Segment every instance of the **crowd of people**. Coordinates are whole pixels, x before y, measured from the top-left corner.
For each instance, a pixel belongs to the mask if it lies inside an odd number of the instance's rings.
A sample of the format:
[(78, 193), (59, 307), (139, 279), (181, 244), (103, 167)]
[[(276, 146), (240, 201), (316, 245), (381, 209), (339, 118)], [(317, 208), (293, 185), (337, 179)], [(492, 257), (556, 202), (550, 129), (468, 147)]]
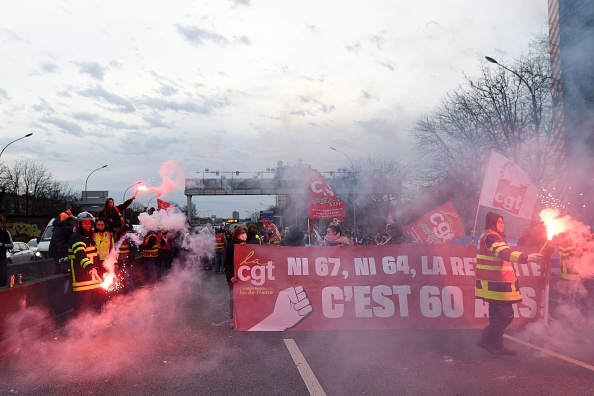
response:
[[(198, 255), (189, 255), (192, 232), (188, 223), (186, 229), (146, 229), (141, 238), (134, 233), (131, 225), (123, 219), (123, 212), (136, 196), (116, 207), (112, 198), (107, 200), (103, 209), (95, 215), (88, 212), (74, 213), (69, 210), (62, 213), (54, 220), (54, 230), (50, 245), (50, 252), (56, 264), (56, 273), (62, 272), (67, 257), (69, 270), (72, 274), (72, 287), (75, 297), (75, 313), (79, 314), (89, 309), (99, 311), (110, 295), (105, 285), (105, 272), (109, 262), (119, 285), (116, 291), (122, 294), (132, 293), (134, 289), (132, 270), (140, 250), (146, 275), (145, 285), (152, 287), (169, 273), (175, 258), (180, 257), (183, 264), (193, 259), (199, 263), (198, 268), (225, 275), (229, 291), (229, 314), (233, 328), (233, 289), (237, 279), (234, 266), (235, 247), (242, 244), (293, 246), (327, 246), (388, 245), (412, 242), (399, 223), (387, 224), (385, 232), (358, 235), (343, 231), (339, 224), (329, 223), (323, 237), (314, 226), (308, 233), (294, 225), (281, 230), (268, 228), (259, 230), (257, 224), (237, 225), (228, 229), (221, 226), (207, 230), (212, 239), (213, 252), (201, 248)], [(522, 233), (517, 246), (544, 246), (539, 253), (526, 254), (507, 246), (503, 216), (490, 211), (486, 216), (485, 230), (477, 246), (475, 296), (488, 304), (489, 322), (477, 344), (491, 354), (516, 355), (513, 351), (503, 345), (503, 332), (513, 320), (512, 304), (523, 301), (513, 263), (539, 262), (545, 257), (549, 259), (555, 245), (559, 249), (562, 280), (580, 280), (572, 260), (577, 253), (568, 234), (564, 232), (547, 243), (546, 229), (541, 221), (533, 221)], [(9, 232), (4, 229), (4, 219), (0, 218), (0, 285), (6, 285), (6, 250), (12, 248), (12, 240)], [(155, 211), (146, 213), (152, 217)]]
[[(75, 299), (74, 311), (76, 316), (87, 310), (99, 311), (112, 294), (128, 294), (134, 292), (134, 284), (133, 269), (140, 251), (146, 275), (145, 284), (151, 287), (168, 274), (175, 258), (181, 254), (184, 235), (181, 230), (149, 229), (140, 236), (134, 233), (132, 225), (124, 219), (123, 212), (137, 196), (134, 196), (122, 204), (116, 206), (112, 197), (107, 199), (103, 208), (94, 215), (86, 211), (76, 214), (69, 209), (56, 217), (53, 222), (54, 229), (50, 243), (49, 250), (56, 267), (55, 273), (71, 272), (72, 276), (72, 288)], [(112, 282), (106, 285), (107, 278)]]

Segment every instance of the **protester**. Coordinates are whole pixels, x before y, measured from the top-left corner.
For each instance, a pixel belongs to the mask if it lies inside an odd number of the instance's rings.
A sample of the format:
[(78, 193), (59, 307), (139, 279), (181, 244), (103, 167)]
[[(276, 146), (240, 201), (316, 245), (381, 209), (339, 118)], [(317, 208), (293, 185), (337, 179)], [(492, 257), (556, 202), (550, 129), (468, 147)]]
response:
[[(63, 259), (68, 257), (68, 246), (70, 238), (73, 233), (76, 226), (76, 217), (70, 214), (69, 216), (55, 225), (53, 229), (48, 250), (53, 260), (54, 260), (55, 268), (54, 274), (56, 275), (62, 273), (67, 272), (67, 269), (62, 265)], [(69, 264), (67, 268), (70, 268)]]
[(187, 223), (187, 228), (185, 229), (181, 238), (180, 254), (180, 259), (182, 268), (184, 268), (191, 265), (190, 262), (192, 259), (192, 238), (191, 229)]
[(158, 249), (157, 266), (160, 270), (161, 276), (163, 277), (167, 275), (172, 268), (172, 264), (173, 258), (171, 248), (171, 233), (167, 230), (163, 230), (158, 233), (158, 237), (160, 237), (165, 243), (160, 245)]
[(87, 212), (81, 212), (77, 217), (77, 223), (75, 232), (71, 235), (69, 242), (68, 255), (70, 259), (72, 276), (72, 288), (74, 292), (75, 301), (74, 306), (74, 313), (78, 315), (89, 309), (99, 313), (108, 296), (102, 286), (102, 281), (98, 272), (99, 261), (96, 247), (94, 241), (93, 227), (95, 220), (93, 216)]
[(105, 219), (101, 218), (97, 218), (95, 222), (94, 237), (94, 241), (96, 246), (100, 264), (98, 268), (99, 275), (103, 277), (103, 264), (108, 258), (110, 253), (114, 247), (114, 241), (113, 234), (108, 230), (107, 225)]
[(298, 226), (294, 225), (288, 228), (290, 229), (282, 239), (281, 244), (283, 246), (305, 246), (305, 242), (303, 233), (301, 231)]
[(547, 242), (546, 228), (543, 222), (539, 220), (531, 221), (530, 225), (521, 231), (521, 235), (517, 242), (517, 246), (542, 246)]
[(4, 217), (0, 216), (0, 287), (6, 286), (8, 281), (8, 263), (6, 254), (8, 249), (9, 250), (13, 248), (13, 244), (12, 237), (9, 231), (5, 229), (5, 221)]
[(232, 330), (234, 328), (233, 303), (233, 286), (237, 281), (234, 265), (234, 253), (235, 245), (245, 244), (247, 239), (247, 230), (243, 227), (239, 226), (234, 229), (232, 235), (232, 240), (227, 245), (225, 253), (224, 268), (229, 290), (229, 302), (230, 326)]
[(165, 243), (162, 238), (158, 238), (157, 232), (152, 230), (148, 230), (143, 242), (143, 248), (142, 253), (143, 261), (147, 271), (147, 284), (151, 285), (155, 285), (157, 282), (158, 273), (157, 275), (157, 262), (159, 246), (160, 245)]
[(380, 232), (379, 232), (374, 235), (372, 241), (371, 239), (371, 244), (374, 245), (383, 245), (386, 241), (387, 238)]
[(328, 226), (327, 231), (325, 238), (325, 246), (348, 246), (349, 242), (348, 238), (344, 235), (343, 235), (342, 231), (339, 226), (332, 224)]
[(272, 230), (266, 230), (268, 231), (264, 231), (264, 237), (260, 238), (261, 242), (262, 240), (262, 245), (271, 245), (274, 241), (274, 235), (272, 232)]
[(124, 294), (132, 293), (134, 291), (134, 287), (132, 274), (133, 266), (138, 248), (132, 237), (132, 229), (118, 221), (113, 223), (114, 233), (114, 240), (117, 247), (119, 244), (117, 264), (117, 276), (123, 278), (124, 284)]
[(256, 244), (261, 245), (262, 243), (258, 234), (258, 227), (254, 224), (250, 224), (247, 228), (247, 238), (246, 243), (249, 244)]
[(355, 245), (355, 241), (353, 237), (352, 238), (352, 233), (349, 231), (345, 231), (345, 233), (344, 233), (346, 237), (349, 242), (349, 245), (353, 246)]
[(412, 243), (412, 239), (403, 231), (403, 227), (399, 223), (395, 222), (387, 225), (386, 230), (388, 237), (383, 243), (384, 245), (395, 244)]
[(217, 228), (215, 232), (215, 262), (214, 267), (215, 273), (224, 273), (224, 259), (225, 255), (226, 239), (224, 234), (224, 230), (221, 228)]
[(107, 199), (103, 208), (98, 214), (97, 217), (105, 220), (111, 230), (115, 221), (120, 221), (121, 223), (125, 223), (124, 218), (122, 213), (127, 209), (136, 197), (136, 193), (135, 195), (120, 205), (114, 206), (114, 198), (109, 198)]
[(518, 251), (514, 251), (507, 245), (504, 230), (504, 220), (502, 216), (490, 211), (486, 216), (486, 222), (485, 231), (480, 241), (476, 257), (476, 284), (475, 295), (477, 299), (482, 299), (488, 303), (489, 317), (489, 323), (484, 329), (478, 345), (494, 355), (502, 354), (511, 356), (515, 356), (516, 352), (503, 346), (503, 337), (504, 331), (512, 321), (514, 317), (513, 304), (522, 301), (518, 280), (512, 263), (540, 262), (541, 255), (537, 253), (528, 255)]

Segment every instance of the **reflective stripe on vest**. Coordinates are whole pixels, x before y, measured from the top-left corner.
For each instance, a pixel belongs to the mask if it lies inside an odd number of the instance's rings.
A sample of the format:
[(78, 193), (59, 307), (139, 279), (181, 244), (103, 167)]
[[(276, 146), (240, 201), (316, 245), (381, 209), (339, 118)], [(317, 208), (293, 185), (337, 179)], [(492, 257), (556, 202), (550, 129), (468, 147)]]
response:
[(559, 256), (561, 264), (561, 278), (565, 280), (575, 281), (581, 279), (580, 274), (573, 270), (573, 266), (569, 263), (571, 257), (575, 257), (576, 251), (576, 246), (559, 246)]
[(217, 233), (216, 235), (215, 233), (215, 249), (218, 250), (223, 250), (224, 248), (225, 235), (221, 233)]
[(148, 240), (151, 236), (155, 236), (155, 242), (152, 247), (148, 248), (144, 247), (142, 254), (143, 257), (158, 257), (158, 245), (159, 241), (157, 237), (157, 234), (153, 233), (147, 235), (144, 241), (145, 245)]
[(513, 302), (518, 302), (522, 300), (522, 297), (519, 289), (518, 282), (497, 282), (477, 279), (476, 282), (475, 297), (482, 299), (502, 301)]
[(124, 240), (120, 246), (119, 249), (119, 254), (122, 255), (128, 255), (130, 252), (131, 251), (130, 246), (127, 241)]
[(76, 253), (81, 250), (85, 250), (86, 257), (81, 260), (80, 266), (84, 269), (93, 264), (93, 259), (98, 256), (96, 247), (93, 245), (89, 246), (85, 246), (85, 243), (81, 242), (77, 242), (69, 248), (69, 257), (71, 265), (72, 283), (73, 291), (76, 292), (95, 289), (102, 287), (101, 281), (99, 279), (91, 278), (91, 280), (77, 281), (76, 276), (75, 264), (74, 262)]
[[(497, 257), (496, 254), (505, 249), (510, 249), (504, 241), (494, 243), (489, 250), (486, 246), (485, 241), (488, 235), (493, 233), (486, 232), (480, 241), (479, 250), (476, 255), (477, 262), (476, 267), (476, 278), (482, 280), (501, 282), (515, 282), (517, 279), (514, 267), (510, 261), (505, 261)], [(522, 252), (514, 252), (511, 259), (517, 261)]]
[(113, 248), (113, 238), (109, 232), (94, 232), (94, 239), (97, 247), (97, 251), (100, 260), (104, 260), (108, 258), (110, 252)]
[[(476, 280), (475, 297), (481, 299), (512, 302), (518, 302), (522, 300), (514, 268), (511, 262), (502, 260), (494, 256), (503, 250), (510, 248), (503, 240), (493, 243), (489, 250), (486, 246), (486, 239), (489, 234), (499, 235), (492, 232), (486, 232), (480, 240), (479, 250), (476, 256), (477, 261), (476, 268)], [(520, 252), (513, 252), (511, 258), (513, 260), (518, 261)]]

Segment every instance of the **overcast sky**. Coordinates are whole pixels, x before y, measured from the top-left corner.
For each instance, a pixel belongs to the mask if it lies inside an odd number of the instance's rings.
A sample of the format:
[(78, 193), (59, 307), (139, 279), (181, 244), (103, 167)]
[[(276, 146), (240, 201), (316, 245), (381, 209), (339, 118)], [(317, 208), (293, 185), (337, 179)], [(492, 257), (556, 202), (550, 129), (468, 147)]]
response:
[[(315, 0), (110, 1), (20, 1), (4, 7), (0, 15), (0, 147), (32, 131), (33, 135), (6, 148), (1, 160), (9, 166), (19, 159), (32, 159), (44, 163), (59, 180), (67, 181), (75, 191), (84, 191), (86, 178), (95, 169), (105, 164), (109, 166), (90, 175), (87, 190), (108, 190), (118, 205), (126, 188), (140, 180), (155, 188), (163, 183), (159, 171), (163, 164), (178, 161), (172, 180), (201, 177), (203, 169), (253, 172), (272, 167), (280, 160), (291, 164), (300, 160), (323, 172), (349, 165), (346, 157), (328, 148), (333, 146), (354, 159), (380, 153), (408, 161), (410, 153), (409, 131), (416, 118), (432, 110), (446, 94), (461, 85), (463, 74), (474, 75), (487, 54), (505, 63), (526, 52), (534, 36), (547, 30), (547, 0), (514, 1), (438, 0)], [(201, 213), (229, 217), (234, 209), (243, 215), (274, 202), (273, 197), (204, 198), (193, 198)], [(182, 182), (161, 199), (186, 205)], [(154, 194), (140, 194), (137, 199), (145, 204)]]

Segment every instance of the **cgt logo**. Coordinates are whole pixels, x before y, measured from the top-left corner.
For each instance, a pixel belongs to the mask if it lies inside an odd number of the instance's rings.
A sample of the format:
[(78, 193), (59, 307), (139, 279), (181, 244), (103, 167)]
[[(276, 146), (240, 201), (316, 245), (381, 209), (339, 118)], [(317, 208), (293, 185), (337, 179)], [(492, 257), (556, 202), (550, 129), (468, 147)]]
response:
[(450, 240), (454, 240), (455, 234), (451, 232), (451, 228), (450, 224), (446, 219), (444, 215), (440, 212), (430, 215), (430, 222), (435, 226), (432, 230), (436, 237), (438, 238), (444, 243)]
[(523, 202), (524, 202), (527, 190), (527, 186), (512, 185), (510, 180), (504, 179), (500, 179), (494, 196), (493, 207), (500, 208), (514, 215), (518, 215), (522, 207)]

